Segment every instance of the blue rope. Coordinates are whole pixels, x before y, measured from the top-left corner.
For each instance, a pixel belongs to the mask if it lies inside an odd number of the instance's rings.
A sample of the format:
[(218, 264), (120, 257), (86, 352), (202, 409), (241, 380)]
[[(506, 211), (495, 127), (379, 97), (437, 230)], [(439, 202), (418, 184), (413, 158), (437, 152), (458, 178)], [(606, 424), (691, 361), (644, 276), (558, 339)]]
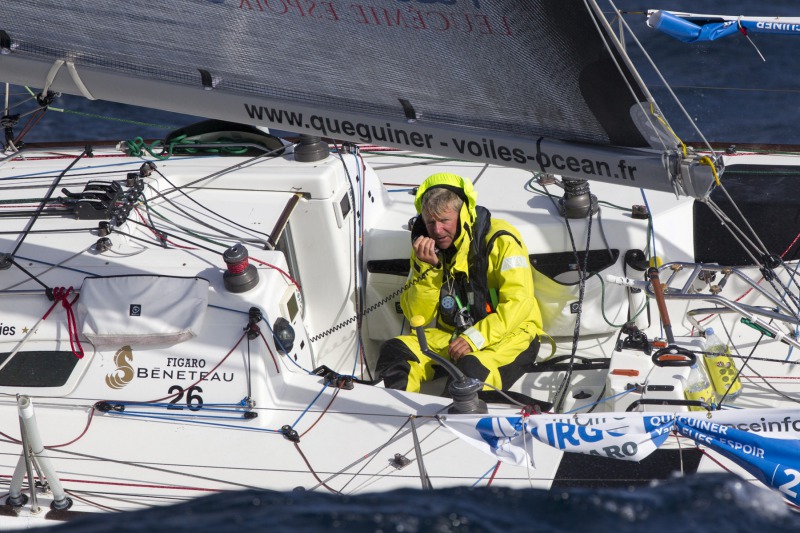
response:
[(632, 392), (636, 389), (632, 388), (626, 390), (622, 392), (607, 398), (599, 400), (596, 402), (582, 406), (572, 410), (562, 413), (565, 414), (570, 414), (579, 410), (594, 406), (599, 404)]
[(233, 409), (228, 409), (208, 407), (204, 404), (201, 406), (188, 406), (179, 404), (167, 403), (149, 403), (145, 404), (139, 403), (126, 403), (114, 402), (115, 405), (119, 405), (142, 406), (158, 408), (159, 407), (164, 407), (171, 411), (189, 410), (195, 412), (199, 411), (222, 412), (236, 412), (234, 409), (240, 407), (232, 404), (209, 404), (212, 405), (217, 405), (222, 406), (229, 405), (235, 408)]
[[(190, 419), (186, 419), (181, 422), (213, 427), (230, 428), (279, 434), (283, 433), (279, 430), (275, 430), (255, 427), (250, 427), (242, 425), (237, 425), (213, 423), (198, 421)], [(111, 414), (117, 416), (129, 416), (135, 418), (146, 418), (160, 420), (175, 421), (175, 417), (170, 417), (155, 415), (146, 415), (134, 413), (120, 412), (112, 412), (110, 411), (106, 414)]]
[(30, 258), (17, 255), (16, 257), (22, 260), (29, 261), (41, 264), (75, 272), (92, 276), (96, 274), (96, 273), (65, 266), (59, 264), (43, 261), (39, 259)]
[(326, 382), (321, 390), (299, 416), (291, 426), (293, 429), (310, 409), (326, 389), (328, 388), (329, 384)]
[[(279, 339), (275, 335), (270, 325), (262, 315), (262, 320), (272, 335), (273, 339), (277, 344), (283, 352), (288, 354), (288, 351), (284, 347)], [(310, 375), (315, 375), (313, 372), (304, 368), (291, 357), (287, 355), (286, 359), (287, 359), (296, 366), (296, 367)]]
[[(246, 419), (242, 416), (219, 416), (199, 414), (182, 413), (170, 413), (171, 418), (183, 421), (192, 421), (199, 418), (210, 419), (233, 420), (239, 420)], [(119, 413), (119, 414), (137, 417), (142, 417), (144, 418), (152, 416), (157, 417), (161, 415), (153, 415), (144, 411), (133, 411), (127, 410)]]

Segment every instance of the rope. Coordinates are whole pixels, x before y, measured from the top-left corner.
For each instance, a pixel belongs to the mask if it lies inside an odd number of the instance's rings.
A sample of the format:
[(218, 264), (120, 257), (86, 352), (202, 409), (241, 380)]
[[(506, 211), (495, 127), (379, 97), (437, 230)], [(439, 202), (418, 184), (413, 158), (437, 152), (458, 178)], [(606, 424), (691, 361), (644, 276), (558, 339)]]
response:
[[(220, 138), (216, 141), (202, 142), (198, 140), (188, 140), (187, 135), (181, 135), (174, 138), (168, 143), (165, 144), (163, 140), (156, 140), (149, 144), (141, 137), (135, 137), (133, 140), (125, 141), (128, 154), (133, 157), (143, 157), (145, 152), (157, 160), (165, 160), (172, 157), (174, 150), (179, 147), (189, 154), (195, 154), (203, 152), (208, 153), (226, 153), (240, 155), (247, 152), (247, 148), (239, 146), (230, 146), (237, 141), (231, 138)], [(219, 144), (220, 148), (191, 148), (191, 146), (200, 144)]]
[(82, 432), (75, 438), (65, 443), (57, 445), (45, 446), (45, 448), (50, 449), (54, 449), (59, 448), (66, 447), (76, 442), (82, 438), (88, 431), (91, 424), (93, 420), (94, 412), (94, 408), (89, 409), (87, 422)]
[(647, 303), (646, 298), (639, 310), (623, 324), (614, 324), (607, 318), (605, 308), (605, 292), (606, 286), (602, 276), (597, 273), (593, 273), (588, 277), (597, 276), (601, 283), (601, 312), (603, 320), (611, 327), (619, 328), (624, 326), (628, 323), (635, 321), (638, 316), (647, 308)]
[(272, 359), (276, 369), (276, 373), (280, 373), (280, 371), (278, 363), (273, 352), (262, 331), (259, 328), (258, 333), (263, 341)]
[(325, 382), (322, 389), (319, 392), (310, 403), (306, 407), (301, 413), (295, 421), (290, 427), (294, 428), (307, 413), (317, 400), (328, 387), (330, 383)]
[(300, 438), (301, 438), (308, 434), (327, 412), (332, 405), (344, 385), (343, 381), (335, 390), (328, 404), (319, 416), (304, 432), (300, 434)]
[[(717, 170), (713, 160), (709, 156), (704, 156), (699, 159), (699, 161), (701, 164), (710, 166), (711, 170), (717, 186), (721, 186), (721, 184)], [(685, 146), (684, 149), (685, 152)]]
[(321, 486), (325, 488), (329, 491), (334, 494), (341, 494), (340, 492), (330, 487), (324, 482), (320, 478), (314, 469), (311, 465), (307, 458), (300, 448), (298, 443), (294, 441), (294, 446), (297, 451), (300, 455), (307, 467), (309, 471), (316, 480), (318, 482), (318, 486)]
[[(574, 331), (570, 362), (566, 374), (560, 384), (554, 396), (556, 403), (554, 406), (556, 412), (560, 411), (566, 398), (568, 388), (572, 375), (575, 355), (577, 350), (577, 345), (580, 334), (580, 329), (583, 303), (585, 295), (585, 286), (587, 275), (590, 246), (593, 215), (590, 210), (588, 220), (588, 225), (584, 261), (579, 273), (579, 282), (578, 307)], [(564, 220), (567, 227), (575, 257), (576, 264), (580, 266), (580, 261), (569, 221), (565, 216)]]
[(71, 351), (78, 359), (82, 359), (85, 354), (80, 342), (78, 330), (73, 308), (72, 307), (79, 297), (79, 293), (75, 295), (71, 302), (68, 299), (69, 294), (72, 292), (73, 288), (57, 287), (53, 289), (54, 303), (41, 319), (46, 319), (59, 302), (66, 311), (67, 319), (67, 326), (69, 337)]
[(599, 400), (593, 403), (582, 406), (569, 411), (564, 412), (563, 414), (570, 414), (586, 408), (591, 407), (607, 402), (624, 395), (631, 393), (637, 389), (631, 388), (626, 390), (609, 397)]

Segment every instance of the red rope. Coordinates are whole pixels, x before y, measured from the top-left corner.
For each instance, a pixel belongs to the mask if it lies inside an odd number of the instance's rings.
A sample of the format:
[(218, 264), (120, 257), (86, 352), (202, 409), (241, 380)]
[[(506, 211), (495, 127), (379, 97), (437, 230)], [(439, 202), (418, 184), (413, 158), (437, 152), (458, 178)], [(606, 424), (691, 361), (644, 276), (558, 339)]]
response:
[(280, 370), (276, 359), (274, 354), (269, 345), (269, 344), (262, 331), (261, 332), (260, 328), (258, 332), (261, 337), (272, 359), (276, 369), (276, 373), (280, 373)]
[[(87, 432), (92, 422), (94, 413), (94, 409), (90, 409), (88, 419), (86, 425), (81, 433), (77, 437), (70, 441), (59, 445), (43, 446), (47, 449), (53, 449), (67, 446), (72, 444), (76, 442), (84, 436)], [(0, 436), (3, 436), (11, 442), (17, 444), (21, 444), (22, 441), (14, 438), (0, 431)]]
[(732, 473), (732, 471), (715, 458), (708, 453), (706, 449), (700, 448), (700, 450), (704, 456), (708, 458), (718, 465), (721, 468), (725, 471), (729, 473)]
[(92, 421), (95, 410), (93, 407), (89, 411), (88, 419), (85, 427), (83, 431), (77, 437), (72, 440), (62, 444), (49, 446), (45, 446), (45, 448), (50, 449), (65, 447), (71, 445), (79, 440), (87, 433)]
[(273, 269), (278, 271), (281, 274), (293, 284), (294, 284), (298, 291), (302, 292), (300, 287), (297, 281), (289, 274), (280, 268), (274, 265), (258, 259), (254, 258), (250, 258), (255, 262)]
[(227, 263), (227, 268), (230, 273), (235, 275), (243, 273), (249, 265), (248, 259), (246, 258), (241, 261), (237, 263)]
[(323, 411), (321, 412), (319, 416), (300, 436), (301, 438), (305, 436), (322, 418), (328, 411), (341, 389), (341, 385), (335, 389), (330, 401)]
[(141, 222), (146, 228), (150, 230), (154, 237), (163, 243), (167, 243), (171, 245), (176, 248), (187, 250), (196, 250), (197, 248), (190, 247), (177, 244), (169, 239), (167, 236), (158, 231), (147, 222), (141, 213), (137, 205), (134, 209)]
[(492, 473), (490, 478), (487, 483), (487, 487), (491, 485), (498, 471), (502, 461), (498, 461)]
[(66, 312), (67, 318), (67, 327), (69, 336), (71, 351), (78, 359), (82, 359), (85, 354), (79, 339), (77, 324), (72, 306), (78, 299), (80, 295), (75, 295), (71, 302), (67, 299), (74, 288), (57, 287), (53, 289), (54, 302), (47, 312), (43, 315), (42, 320), (46, 320), (56, 306), (60, 303)]

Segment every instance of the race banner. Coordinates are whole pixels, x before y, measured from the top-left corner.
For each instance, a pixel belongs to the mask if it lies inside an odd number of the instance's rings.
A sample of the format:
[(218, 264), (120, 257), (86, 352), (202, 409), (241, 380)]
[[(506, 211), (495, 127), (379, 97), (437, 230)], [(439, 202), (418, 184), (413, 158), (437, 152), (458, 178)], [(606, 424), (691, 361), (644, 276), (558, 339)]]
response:
[(615, 413), (614, 417), (589, 414), (567, 415), (539, 415), (532, 417), (492, 417), (484, 415), (468, 415), (448, 416), (443, 422), (450, 430), (474, 446), (497, 457), (501, 461), (521, 466), (531, 454), (531, 444), (534, 439), (566, 452), (588, 454), (625, 460), (638, 461), (648, 456), (665, 441), (674, 425), (674, 414)]
[(715, 412), (709, 419), (702, 412), (676, 416), (676, 429), (680, 434), (690, 438), (730, 459), (768, 486), (779, 490), (785, 498), (795, 504), (800, 505), (800, 419), (800, 411), (782, 410), (766, 409)]
[(579, 453), (639, 462), (662, 445), (673, 430), (697, 443), (730, 459), (767, 486), (778, 489), (787, 500), (800, 505), (800, 411), (784, 409), (752, 409), (703, 412), (668, 413), (630, 413), (555, 415), (545, 414), (526, 417), (519, 416), (451, 415), (442, 418), (442, 423), (463, 440), (503, 462), (520, 466), (533, 457), (532, 443), (538, 441), (568, 453)]

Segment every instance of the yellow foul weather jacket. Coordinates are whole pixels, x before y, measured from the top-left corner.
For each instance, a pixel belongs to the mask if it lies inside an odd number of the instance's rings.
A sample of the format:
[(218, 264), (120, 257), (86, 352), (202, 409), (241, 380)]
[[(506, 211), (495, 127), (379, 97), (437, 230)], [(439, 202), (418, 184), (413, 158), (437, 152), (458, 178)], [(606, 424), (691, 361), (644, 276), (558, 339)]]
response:
[[(489, 289), (496, 291), (497, 298), (492, 312), (460, 333), (473, 349), (473, 353), (491, 373), (486, 382), (502, 388), (497, 368), (510, 363), (542, 332), (542, 315), (534, 295), (532, 273), (527, 250), (516, 228), (502, 220), (492, 219), (486, 240), (501, 230), (510, 234), (496, 237), (488, 257), (486, 277)], [(473, 225), (477, 217), (477, 196), (470, 182), (457, 175), (444, 173), (430, 176), (417, 191), (415, 202), (417, 213), (421, 212), (421, 197), (427, 190), (439, 186), (460, 189), (466, 199), (461, 209), (459, 221), (460, 231), (453, 244), (457, 251), (449, 259), (442, 253), (439, 268), (433, 268), (427, 263), (420, 261), (412, 250), (411, 265), (411, 278), (420, 280), (404, 291), (401, 297), (401, 307), (406, 317), (422, 316), (428, 325), (437, 316), (436, 327), (425, 329), (429, 347), (447, 359), (447, 347), (453, 337), (454, 327), (444, 322), (438, 314), (442, 286), (455, 276), (469, 276), (468, 260), (470, 244), (473, 238)], [(430, 360), (422, 354), (412, 335), (399, 338), (424, 362)], [(430, 372), (425, 371), (420, 380), (430, 379)], [(486, 302), (474, 302), (475, 306), (484, 306)]]

